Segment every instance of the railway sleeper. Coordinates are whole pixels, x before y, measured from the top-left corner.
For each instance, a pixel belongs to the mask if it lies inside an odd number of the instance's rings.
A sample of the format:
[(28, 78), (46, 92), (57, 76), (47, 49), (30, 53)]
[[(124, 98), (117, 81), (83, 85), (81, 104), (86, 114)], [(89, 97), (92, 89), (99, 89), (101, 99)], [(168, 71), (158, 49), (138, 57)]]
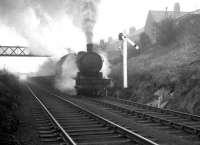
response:
[(43, 124), (47, 124), (52, 123), (48, 120), (39, 120), (41, 121), (36, 121), (36, 123), (41, 124), (39, 123)]
[(97, 131), (98, 132), (99, 131), (108, 130), (111, 128), (107, 127), (99, 127), (95, 128), (86, 128), (76, 129), (72, 129), (64, 128), (66, 129), (68, 133), (75, 132), (84, 132), (93, 131)]
[(66, 115), (70, 118), (73, 118), (82, 116), (83, 117), (90, 117), (88, 115), (84, 114), (78, 114), (74, 115), (73, 113), (73, 115), (69, 114), (70, 115)]
[(64, 126), (68, 129), (78, 129), (91, 128), (98, 127), (102, 127), (105, 125), (99, 124), (93, 124), (89, 125), (85, 126), (87, 125), (82, 125), (68, 126)]
[(115, 133), (113, 134), (101, 134), (87, 135), (80, 136), (75, 138), (74, 140), (77, 141), (87, 139), (89, 138), (92, 139), (90, 138), (95, 139), (109, 137), (122, 137), (123, 135)]
[(78, 120), (74, 119), (75, 120), (70, 120), (66, 118), (61, 120), (57, 119), (61, 124), (65, 122), (68, 123), (79, 123), (92, 122), (96, 120), (91, 119), (87, 120), (89, 119), (85, 120), (87, 119), (82, 120)]
[(115, 140), (111, 141), (113, 140), (109, 141), (95, 141), (91, 142), (79, 143), (79, 145), (90, 145), (88, 144), (94, 145), (98, 145), (102, 144), (109, 145), (117, 145), (128, 144), (129, 142), (130, 145), (134, 145), (132, 144), (130, 139), (121, 139), (119, 140)]
[(194, 134), (198, 134), (197, 133), (199, 130), (200, 131), (199, 129), (198, 131), (196, 130), (197, 129), (187, 126), (186, 126), (182, 124), (177, 123), (170, 121), (164, 120), (160, 120), (163, 125), (168, 125), (174, 128), (182, 130), (188, 133)]
[[(157, 122), (157, 121), (165, 125), (169, 125), (173, 127), (174, 128), (183, 130), (184, 126), (183, 128), (184, 125), (177, 123), (173, 122), (170, 120), (165, 119), (152, 116), (144, 113), (138, 112), (134, 110), (132, 110), (132, 112), (131, 112), (128, 111), (131, 111), (127, 109), (125, 108), (120, 109), (124, 111), (124, 112), (129, 112), (129, 115), (130, 114), (133, 114), (141, 118), (148, 119), (149, 119), (153, 121)], [(190, 128), (189, 130), (194, 130), (192, 131), (193, 132), (189, 131), (189, 133), (194, 133), (194, 131), (195, 129), (191, 127), (186, 126), (186, 128)], [(110, 107), (115, 108), (116, 108), (115, 105), (109, 104)], [(174, 118), (173, 115), (172, 117)], [(189, 129), (185, 130), (186, 131)]]
[(200, 117), (198, 116), (185, 113), (172, 110), (167, 109), (163, 109), (150, 106), (142, 104), (136, 103), (137, 102), (132, 102), (124, 100), (120, 100), (119, 98), (119, 102), (121, 102), (125, 104), (134, 105), (134, 106), (146, 109), (150, 109), (151, 110), (162, 113), (169, 114), (176, 116), (178, 116), (183, 118), (190, 119), (196, 121), (200, 121)]
[(57, 144), (64, 141), (63, 140), (61, 137), (52, 137), (50, 138), (40, 138), (42, 142), (50, 142), (57, 143)]
[(40, 138), (50, 138), (55, 137), (53, 138), (59, 137), (59, 134), (57, 133), (46, 133), (44, 134), (45, 133), (39, 135)]
[(193, 127), (183, 126), (183, 130), (190, 133), (194, 134), (199, 135), (200, 131), (199, 129), (191, 128)]
[(66, 120), (92, 120), (94, 119), (89, 116), (87, 116), (73, 117), (69, 117), (67, 116)]
[(41, 126), (45, 127), (49, 127), (52, 126), (52, 123), (48, 122), (49, 123), (37, 123), (36, 126), (39, 127), (43, 127)]
[(80, 139), (82, 138), (86, 138), (90, 137), (88, 138), (96, 137), (104, 135), (105, 136), (110, 136), (115, 134), (116, 133), (112, 131), (109, 131), (105, 132), (100, 132), (92, 134), (87, 132), (88, 133), (79, 133), (81, 134), (75, 133), (71, 133), (70, 137), (71, 135), (73, 138), (73, 140), (79, 139), (80, 137)]
[(92, 131), (80, 132), (69, 132), (69, 135), (73, 137), (71, 138), (75, 138), (72, 136), (79, 136), (90, 135), (94, 135), (107, 134), (112, 134), (116, 131), (112, 130), (100, 130), (96, 131)]
[(85, 126), (95, 124), (100, 124), (100, 123), (96, 121), (94, 122), (80, 122), (82, 123), (78, 122), (74, 122), (68, 123), (70, 122), (63, 122), (59, 124), (62, 124), (64, 126), (80, 126), (78, 125), (83, 126)]
[(89, 122), (87, 123), (92, 123), (94, 121), (92, 120), (81, 120), (83, 121), (79, 120), (73, 120), (69, 121), (68, 120), (64, 121), (67, 122), (65, 124), (69, 123), (70, 124), (76, 123), (79, 124), (83, 124)]
[(42, 121), (40, 122), (45, 121), (47, 120), (47, 119), (43, 117), (41, 118), (35, 118), (35, 121), (39, 122)]
[(50, 129), (52, 130), (40, 130), (38, 131), (40, 135), (41, 134), (45, 134), (58, 133), (58, 130), (54, 129)]
[(193, 127), (198, 127), (196, 128), (200, 127), (200, 122), (190, 122), (192, 121), (188, 122), (189, 121), (186, 122), (186, 121), (182, 123)]
[(49, 130), (54, 129), (54, 126), (52, 125), (50, 126), (40, 126), (36, 128), (39, 130)]

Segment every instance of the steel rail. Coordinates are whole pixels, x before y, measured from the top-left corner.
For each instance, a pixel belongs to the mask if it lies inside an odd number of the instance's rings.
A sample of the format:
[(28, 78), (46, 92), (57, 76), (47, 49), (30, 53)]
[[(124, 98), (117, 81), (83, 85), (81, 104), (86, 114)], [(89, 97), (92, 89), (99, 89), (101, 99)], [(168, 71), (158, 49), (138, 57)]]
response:
[(174, 115), (188, 119), (194, 120), (196, 121), (200, 121), (200, 116), (187, 113), (182, 112), (169, 109), (164, 109), (155, 107), (148, 105), (143, 104), (131, 101), (129, 101), (121, 99), (116, 99), (117, 101), (130, 105), (134, 105), (145, 109), (149, 109), (154, 111), (162, 113), (166, 113)]
[(62, 133), (63, 137), (67, 140), (70, 145), (77, 145), (69, 135), (62, 127), (58, 122), (47, 108), (43, 103), (36, 95), (33, 91), (28, 85), (27, 87), (28, 89), (34, 97), (39, 103), (48, 115), (49, 117), (56, 126), (58, 130)]
[(105, 118), (90, 111), (89, 110), (79, 106), (72, 102), (56, 94), (52, 93), (51, 93), (52, 95), (57, 97), (62, 100), (70, 104), (75, 107), (80, 109), (80, 110), (90, 114), (94, 117), (103, 122), (110, 125), (111, 127), (115, 128), (118, 132), (123, 134), (129, 138), (130, 138), (137, 142), (142, 143), (142, 145), (160, 145), (156, 143), (136, 133), (121, 126), (107, 119), (105, 119)]
[(177, 129), (180, 129), (188, 133), (198, 135), (199, 137), (200, 133), (200, 129), (189, 126), (182, 123), (177, 123), (168, 119), (156, 116), (150, 115), (148, 113), (144, 113), (136, 110), (134, 109), (128, 109), (128, 108), (116, 105), (106, 102), (98, 101), (93, 99), (93, 101), (94, 101), (101, 104), (112, 108), (113, 109), (118, 110), (123, 112), (127, 112), (125, 113), (133, 115), (140, 117), (142, 117), (144, 119), (151, 120), (152, 122), (156, 122), (161, 123), (161, 124), (170, 126)]

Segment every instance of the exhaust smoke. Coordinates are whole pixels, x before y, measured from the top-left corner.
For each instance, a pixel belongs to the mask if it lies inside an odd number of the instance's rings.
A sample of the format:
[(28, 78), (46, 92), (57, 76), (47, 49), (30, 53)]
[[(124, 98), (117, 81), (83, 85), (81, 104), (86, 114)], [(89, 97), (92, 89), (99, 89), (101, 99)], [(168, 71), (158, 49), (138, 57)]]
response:
[(75, 85), (75, 78), (78, 71), (78, 68), (76, 62), (76, 55), (74, 54), (68, 54), (64, 60), (60, 64), (56, 64), (60, 66), (58, 66), (57, 75), (55, 81), (55, 87), (64, 92), (68, 92), (69, 94), (74, 95), (76, 94)]
[[(16, 31), (21, 37), (25, 38), (30, 48), (32, 53), (37, 54), (47, 54), (59, 56), (64, 53), (63, 49), (65, 48), (72, 47), (76, 49), (80, 49), (82, 44), (84, 44), (84, 36), (81, 31), (76, 28), (67, 17), (66, 9), (69, 7), (68, 4), (77, 3), (76, 0), (18, 0), (0, 0), (0, 21), (1, 25), (4, 25), (10, 29)], [(78, 45), (74, 38), (79, 35), (79, 41)], [(73, 7), (77, 10), (79, 8)], [(7, 42), (9, 43), (9, 39)], [(7, 45), (9, 44), (4, 44)]]
[(98, 54), (102, 57), (103, 61), (103, 65), (101, 71), (103, 73), (103, 77), (105, 78), (109, 78), (109, 75), (111, 71), (111, 68), (110, 63), (107, 57), (107, 54), (106, 53), (102, 51), (98, 51)]
[(100, 2), (100, 0), (68, 0), (66, 3), (66, 10), (67, 14), (71, 17), (73, 22), (75, 26), (79, 27), (84, 33), (86, 37), (87, 41), (87, 43), (92, 43), (93, 35), (93, 29), (96, 23), (97, 17), (98, 5)]

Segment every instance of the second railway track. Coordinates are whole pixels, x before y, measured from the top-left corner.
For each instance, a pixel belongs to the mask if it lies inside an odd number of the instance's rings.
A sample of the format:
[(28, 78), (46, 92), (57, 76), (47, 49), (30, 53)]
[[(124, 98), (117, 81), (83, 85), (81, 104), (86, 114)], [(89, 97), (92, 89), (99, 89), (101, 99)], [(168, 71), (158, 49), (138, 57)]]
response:
[(65, 144), (96, 145), (123, 145), (157, 145), (156, 143), (148, 139), (143, 137), (140, 135), (122, 127), (104, 118), (85, 109), (84, 109), (77, 105), (67, 100), (60, 98), (49, 96), (43, 94), (37, 95), (38, 90), (36, 94), (30, 87), (28, 87), (31, 93), (38, 101), (43, 109), (47, 112), (49, 112), (48, 116), (49, 116), (51, 121), (55, 125), (51, 126), (61, 133), (58, 134), (68, 143)]
[(94, 99), (88, 99), (88, 100), (96, 103), (107, 108), (110, 108), (111, 110), (115, 110), (127, 115), (128, 118), (132, 117), (134, 121), (142, 123), (148, 123), (152, 122), (152, 125), (155, 124), (155, 128), (159, 124), (167, 129), (168, 129), (168, 127), (173, 129), (172, 134), (174, 133), (178, 135), (180, 134), (180, 137), (186, 138), (186, 140), (191, 140), (191, 143), (200, 144), (200, 117), (196, 115), (189, 114), (171, 110), (157, 108), (146, 105), (124, 100), (109, 99), (98, 99), (100, 100)]
[(117, 99), (119, 100), (108, 100), (102, 101), (92, 100), (95, 101), (97, 103), (99, 103), (108, 107), (110, 107), (116, 110), (119, 110), (128, 114), (137, 116), (144, 119), (151, 120), (149, 121), (160, 123), (164, 125), (169, 126), (176, 129), (179, 129), (189, 134), (200, 136), (200, 116), (198, 116), (190, 114), (180, 112), (171, 110), (158, 108), (134, 102), (123, 100)]

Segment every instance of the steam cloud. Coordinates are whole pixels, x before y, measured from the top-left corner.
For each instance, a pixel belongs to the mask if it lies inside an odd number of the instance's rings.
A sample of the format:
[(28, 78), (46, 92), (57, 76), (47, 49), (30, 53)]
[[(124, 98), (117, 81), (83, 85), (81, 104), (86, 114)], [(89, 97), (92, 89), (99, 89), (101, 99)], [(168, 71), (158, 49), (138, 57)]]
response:
[(29, 44), (32, 49), (30, 50), (34, 53), (41, 54), (45, 53), (46, 54), (49, 52), (47, 46), (48, 48), (48, 44), (45, 40), (45, 36), (41, 34), (43, 34), (49, 26), (51, 22), (52, 19), (57, 18), (64, 15), (65, 13), (65, 9), (63, 5), (64, 0), (59, 2), (55, 0), (41, 0), (43, 1), (37, 0), (14, 0), (16, 1), (10, 0), (0, 0), (0, 23), (5, 25), (13, 29), (28, 41)]
[(37, 53), (42, 53), (42, 52), (46, 53), (46, 51), (41, 51), (46, 49), (47, 45), (44, 38), (45, 36), (41, 35), (46, 29), (52, 21), (55, 21), (60, 18), (67, 15), (72, 19), (73, 24), (82, 30), (85, 34), (88, 42), (92, 42), (93, 33), (93, 29), (96, 22), (97, 16), (97, 7), (100, 1), (101, 0), (14, 0), (16, 1), (10, 0), (0, 0), (0, 22), (14, 29), (28, 41)]
[(98, 51), (98, 54), (102, 57), (103, 61), (103, 65), (101, 71), (103, 73), (103, 77), (105, 78), (109, 78), (109, 75), (111, 71), (111, 69), (109, 61), (107, 57), (107, 54), (106, 53), (102, 51)]
[(75, 81), (74, 77), (75, 78), (78, 71), (78, 68), (76, 62), (76, 55), (74, 54), (68, 54), (63, 62), (60, 66), (58, 66), (62, 68), (58, 68), (58, 71), (57, 78), (55, 79), (56, 83), (55, 87), (64, 92), (66, 91), (72, 95), (75, 95), (76, 93), (74, 86), (75, 86)]
[(57, 60), (55, 60), (51, 58), (48, 59), (40, 66), (38, 71), (37, 71), (36, 75), (44, 76), (48, 76), (55, 75), (56, 71), (56, 66)]
[(87, 40), (88, 43), (90, 43), (92, 42), (93, 34), (93, 29), (96, 22), (97, 16), (97, 7), (100, 2), (100, 0), (68, 0), (66, 5), (67, 7), (67, 11), (66, 11), (72, 19), (74, 24), (80, 28), (81, 28), (84, 33), (85, 33)]

